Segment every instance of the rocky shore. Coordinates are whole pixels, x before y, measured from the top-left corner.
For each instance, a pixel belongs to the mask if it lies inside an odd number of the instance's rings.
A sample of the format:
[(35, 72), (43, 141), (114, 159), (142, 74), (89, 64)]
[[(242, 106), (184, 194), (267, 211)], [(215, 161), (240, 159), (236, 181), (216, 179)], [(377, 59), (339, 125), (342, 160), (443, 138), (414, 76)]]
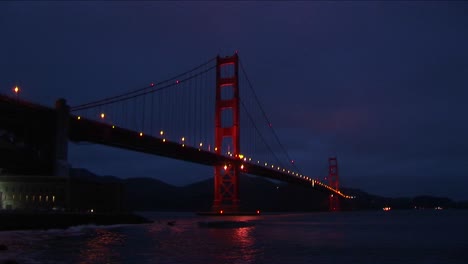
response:
[(83, 225), (105, 225), (128, 224), (135, 224), (150, 223), (151, 221), (141, 216), (131, 213), (79, 213), (57, 212), (2, 212), (0, 215), (0, 231), (13, 230), (31, 230), (36, 229), (40, 230), (53, 229), (64, 229), (72, 226)]

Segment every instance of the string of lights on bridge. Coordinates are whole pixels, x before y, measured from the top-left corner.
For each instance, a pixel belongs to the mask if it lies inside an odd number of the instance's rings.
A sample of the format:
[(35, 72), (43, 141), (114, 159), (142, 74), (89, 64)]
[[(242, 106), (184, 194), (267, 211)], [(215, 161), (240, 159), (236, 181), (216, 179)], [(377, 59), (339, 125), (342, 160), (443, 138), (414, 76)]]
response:
[[(243, 154), (234, 155), (230, 151), (223, 153), (225, 157), (235, 158), (241, 160), (247, 164), (262, 165), (267, 168), (288, 174), (309, 182), (310, 182), (313, 188), (316, 185), (320, 186), (329, 190), (347, 199), (352, 199), (356, 197), (350, 196), (344, 194), (339, 190), (334, 189), (328, 185), (323, 183), (316, 179), (314, 179), (299, 173), (299, 172), (288, 170), (279, 166), (274, 165), (264, 161), (256, 160), (251, 157), (244, 156)], [(189, 147), (196, 148), (200, 151), (206, 151), (215, 153), (217, 150), (217, 148), (211, 148), (211, 144), (205, 144), (201, 142), (192, 146), (188, 144), (188, 139), (185, 137), (181, 137), (179, 142), (177, 142), (182, 148)], [(162, 142), (170, 142), (177, 143), (169, 140), (169, 136), (162, 130), (160, 130), (158, 139)], [(102, 112), (98, 115), (101, 120), (105, 120), (107, 114)], [(142, 132), (136, 132), (135, 137), (143, 137), (146, 135)], [(240, 165), (241, 171), (247, 173), (244, 163)], [(224, 164), (224, 170), (228, 170), (229, 164)], [(113, 129), (117, 128), (117, 125), (108, 125)], [(82, 120), (81, 116), (74, 117), (78, 120)]]

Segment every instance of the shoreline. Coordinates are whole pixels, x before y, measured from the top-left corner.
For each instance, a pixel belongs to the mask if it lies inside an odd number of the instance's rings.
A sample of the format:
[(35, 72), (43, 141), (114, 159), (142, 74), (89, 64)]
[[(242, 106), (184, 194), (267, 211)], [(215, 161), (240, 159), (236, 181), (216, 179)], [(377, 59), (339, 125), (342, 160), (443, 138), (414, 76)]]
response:
[(65, 229), (73, 226), (86, 225), (93, 225), (102, 226), (124, 224), (138, 224), (151, 223), (153, 222), (140, 215), (131, 212), (109, 213), (83, 213), (61, 212), (0, 212), (0, 231), (27, 230)]

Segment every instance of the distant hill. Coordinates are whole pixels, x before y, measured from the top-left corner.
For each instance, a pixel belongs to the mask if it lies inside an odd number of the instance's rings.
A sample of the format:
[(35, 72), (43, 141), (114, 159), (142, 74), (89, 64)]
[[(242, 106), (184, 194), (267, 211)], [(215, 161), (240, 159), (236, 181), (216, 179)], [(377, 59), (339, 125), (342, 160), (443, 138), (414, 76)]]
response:
[[(141, 211), (209, 211), (212, 205), (214, 184), (212, 178), (180, 187), (174, 186), (153, 178), (131, 178), (123, 179), (112, 176), (98, 176), (84, 169), (72, 169), (70, 176), (103, 182), (111, 181), (123, 183), (125, 191), (124, 205), (128, 210)], [(328, 211), (328, 195), (302, 186), (273, 182), (264, 178), (241, 175), (240, 182), (241, 210), (252, 211), (256, 210), (267, 211)], [(395, 209), (432, 208), (439, 206), (445, 208), (468, 208), (468, 202), (457, 203), (444, 197), (419, 196), (411, 198), (388, 198), (370, 194), (357, 189), (342, 188), (343, 192), (356, 197), (356, 199), (341, 201), (342, 210), (380, 210), (384, 207), (389, 206)]]

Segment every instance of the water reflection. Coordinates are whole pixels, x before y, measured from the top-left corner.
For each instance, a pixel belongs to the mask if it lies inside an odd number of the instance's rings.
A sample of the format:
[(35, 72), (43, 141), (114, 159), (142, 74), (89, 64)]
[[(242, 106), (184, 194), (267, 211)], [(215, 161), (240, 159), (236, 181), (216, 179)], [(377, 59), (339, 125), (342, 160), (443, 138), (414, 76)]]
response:
[(249, 226), (251, 227), (230, 228), (208, 229), (209, 235), (206, 239), (213, 241), (216, 248), (215, 263), (255, 263), (258, 257), (262, 253), (254, 234), (257, 226)]
[(258, 248), (255, 244), (255, 239), (252, 234), (255, 228), (256, 227), (246, 227), (244, 228), (239, 228), (235, 229), (232, 237), (232, 241), (238, 244), (239, 248), (239, 253), (240, 257), (236, 263), (254, 263), (256, 259), (259, 252)]
[(119, 250), (116, 250), (116, 247), (123, 245), (125, 239), (124, 235), (111, 230), (105, 229), (96, 229), (95, 232), (89, 240), (85, 243), (85, 247), (81, 250), (80, 255), (80, 259), (79, 263), (83, 264), (96, 263), (120, 263), (120, 255)]
[[(221, 218), (217, 217), (213, 218), (209, 217), (191, 218), (186, 219), (174, 217), (175, 218), (158, 218), (153, 224), (146, 226), (146, 235), (151, 246), (151, 250), (146, 252), (149, 259), (157, 260), (158, 263), (195, 263), (212, 264), (224, 263), (222, 264), (258, 263), (258, 257), (261, 253), (257, 242), (255, 238), (256, 226), (242, 227), (228, 227), (222, 228), (200, 227), (198, 222), (225, 221), (256, 221), (251, 217), (225, 217)], [(173, 226), (166, 224), (173, 220), (177, 220)]]

